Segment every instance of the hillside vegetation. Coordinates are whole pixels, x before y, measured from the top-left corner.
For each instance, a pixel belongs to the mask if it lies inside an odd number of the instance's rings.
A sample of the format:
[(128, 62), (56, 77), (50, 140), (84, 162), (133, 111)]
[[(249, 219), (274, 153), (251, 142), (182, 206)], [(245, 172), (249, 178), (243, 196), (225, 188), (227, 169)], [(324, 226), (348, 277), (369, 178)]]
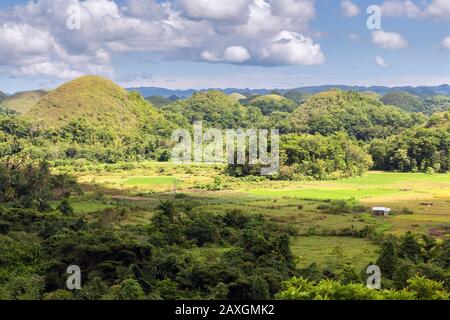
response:
[(439, 172), (446, 172), (450, 171), (450, 112), (447, 112), (433, 115), (424, 125), (417, 128), (407, 130), (401, 134), (392, 136), (385, 140), (376, 140), (372, 142), (370, 149), (372, 155), (377, 169), (390, 170), (409, 172), (425, 171), (430, 173)]
[(276, 94), (268, 94), (270, 95), (265, 95), (254, 98), (249, 101), (246, 105), (253, 106), (259, 108), (264, 115), (269, 115), (275, 112), (292, 112), (299, 106), (295, 102), (283, 96)]
[(423, 112), (423, 107), (422, 102), (419, 97), (418, 97), (406, 92), (393, 92), (387, 94), (380, 99), (384, 104), (396, 106), (406, 111), (411, 112)]
[(441, 112), (446, 110), (450, 108), (450, 97), (441, 95), (429, 96), (422, 97), (416, 96), (406, 92), (393, 92), (389, 93), (382, 97), (381, 101), (387, 105), (393, 105), (398, 107), (406, 111), (411, 112), (419, 112), (430, 115), (437, 112)]
[(15, 111), (19, 113), (23, 114), (30, 110), (41, 98), (47, 94), (47, 92), (43, 90), (38, 90), (34, 91), (28, 91), (15, 93), (14, 95), (8, 97), (1, 101), (1, 105), (7, 108)]
[[(450, 299), (450, 265), (450, 173), (450, 158), (450, 110), (430, 115), (406, 111), (394, 106), (385, 106), (377, 94), (334, 90), (309, 96), (291, 92), (284, 97), (270, 95), (238, 101), (219, 91), (197, 93), (187, 99), (152, 97), (158, 108), (136, 93), (126, 91), (107, 79), (88, 75), (67, 83), (46, 95), (24, 116), (0, 106), (0, 300), (167, 300), (196, 299), (200, 300), (333, 299)], [(178, 128), (191, 130), (194, 121), (203, 121), (203, 128), (280, 128), (280, 170), (277, 176), (260, 176), (259, 166), (192, 163), (184, 164), (170, 162), (172, 146), (171, 133)], [(381, 291), (366, 288), (367, 266), (374, 264), (381, 268)], [(82, 288), (71, 291), (67, 289), (67, 268), (76, 264), (82, 271)], [(390, 216), (374, 216), (371, 209), (374, 205), (392, 208)], [(366, 172), (375, 168), (392, 172)]]
[[(33, 158), (62, 159), (85, 159), (111, 163), (126, 160), (169, 160), (172, 143), (170, 137), (175, 127), (192, 130), (194, 122), (203, 121), (204, 128), (270, 128), (279, 129), (282, 136), (281, 154), (286, 155), (282, 160), (282, 170), (278, 179), (335, 179), (362, 174), (370, 168), (398, 171), (447, 172), (450, 168), (448, 161), (448, 126), (447, 113), (435, 114), (429, 117), (421, 113), (405, 111), (397, 107), (384, 105), (377, 94), (349, 92), (336, 90), (319, 93), (309, 97), (288, 92), (293, 99), (306, 101), (297, 103), (274, 92), (270, 94), (239, 101), (219, 91), (198, 92), (187, 99), (173, 101), (160, 97), (152, 97), (152, 101), (158, 104), (158, 109), (135, 92), (128, 92), (109, 80), (95, 76), (85, 76), (69, 82), (42, 97), (25, 115), (19, 117), (4, 108), (0, 120), (0, 156), (29, 155)], [(227, 168), (230, 174), (239, 176), (257, 174), (245, 166)], [(446, 106), (444, 97), (433, 97)]]
[(395, 107), (385, 105), (381, 102), (366, 95), (359, 94), (354, 92), (348, 92), (336, 90), (316, 94), (310, 98), (299, 108), (293, 113), (289, 120), (292, 131), (304, 133), (328, 135), (341, 131), (345, 131), (351, 136), (357, 139), (366, 141), (376, 138), (385, 138), (391, 135), (412, 127), (425, 121), (425, 117), (418, 114), (413, 114), (405, 112)]
[(208, 91), (210, 92), (195, 93), (191, 98), (184, 100), (179, 100), (168, 106), (163, 108), (169, 119), (185, 128), (190, 128), (195, 121), (202, 121), (208, 126), (214, 128), (242, 128), (254, 126), (260, 127), (263, 118), (259, 108), (246, 108), (230, 97), (225, 94), (218, 91)]
[(247, 99), (247, 97), (242, 94), (238, 93), (233, 93), (229, 95), (229, 97), (236, 101), (239, 101)]
[(169, 146), (171, 133), (176, 126), (165, 118), (160, 112), (136, 93), (129, 93), (109, 80), (94, 76), (86, 76), (67, 83), (54, 90), (45, 96), (23, 116), (19, 117), (7, 115), (0, 119), (1, 134), (0, 147), (1, 156), (27, 154), (34, 158), (59, 159), (69, 158), (95, 160), (108, 163), (128, 159), (160, 159)]
[(60, 128), (77, 119), (84, 119), (90, 125), (110, 128), (124, 132), (136, 130), (145, 123), (154, 123), (160, 117), (155, 109), (141, 99), (137, 99), (136, 93), (130, 93), (120, 87), (111, 81), (97, 76), (86, 76), (74, 80), (67, 83), (54, 90), (39, 100), (37, 104), (24, 115), (33, 122), (44, 128)]

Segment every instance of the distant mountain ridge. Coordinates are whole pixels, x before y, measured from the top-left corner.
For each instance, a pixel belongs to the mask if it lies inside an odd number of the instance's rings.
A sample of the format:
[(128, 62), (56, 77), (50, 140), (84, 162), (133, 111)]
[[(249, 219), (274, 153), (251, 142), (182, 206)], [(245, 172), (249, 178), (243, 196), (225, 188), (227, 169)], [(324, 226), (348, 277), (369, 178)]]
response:
[(238, 93), (242, 94), (265, 95), (275, 91), (284, 94), (291, 91), (313, 94), (334, 89), (339, 89), (347, 91), (366, 92), (368, 91), (377, 93), (381, 95), (393, 92), (403, 91), (415, 95), (423, 97), (427, 96), (442, 95), (450, 95), (450, 85), (446, 84), (438, 86), (419, 86), (415, 87), (411, 86), (398, 86), (394, 87), (382, 86), (359, 86), (337, 85), (309, 86), (290, 89), (271, 89), (229, 88), (222, 89), (218, 88), (203, 89), (199, 90), (194, 89), (178, 90), (173, 90), (165, 88), (153, 87), (140, 87), (128, 88), (129, 91), (138, 91), (143, 97), (157, 96), (161, 96), (165, 98), (172, 96), (176, 96), (182, 98), (187, 98), (196, 92), (202, 92), (212, 90), (220, 91), (226, 94)]
[(0, 102), (7, 98), (8, 97), (7, 94), (6, 94), (1, 91), (0, 92)]

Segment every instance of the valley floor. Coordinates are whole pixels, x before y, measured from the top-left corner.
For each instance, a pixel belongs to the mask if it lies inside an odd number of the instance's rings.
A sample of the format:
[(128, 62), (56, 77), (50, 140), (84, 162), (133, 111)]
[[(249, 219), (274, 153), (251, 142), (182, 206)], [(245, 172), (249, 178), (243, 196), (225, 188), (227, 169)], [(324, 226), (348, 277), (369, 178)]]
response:
[[(72, 198), (71, 203), (76, 212), (88, 215), (101, 209), (120, 206), (131, 208), (130, 213), (122, 223), (132, 225), (148, 223), (160, 201), (177, 196), (193, 206), (195, 211), (213, 214), (223, 213), (229, 210), (238, 209), (247, 214), (262, 214), (275, 222), (288, 225), (296, 229), (298, 236), (293, 239), (292, 248), (300, 267), (305, 267), (314, 262), (320, 265), (349, 263), (362, 268), (376, 259), (379, 245), (363, 238), (348, 236), (349, 230), (361, 230), (366, 226), (371, 227), (379, 233), (403, 234), (408, 231), (442, 237), (450, 234), (450, 174), (428, 174), (371, 172), (362, 177), (333, 181), (305, 181), (299, 182), (262, 180), (257, 178), (237, 179), (221, 175), (223, 167), (207, 165), (179, 166), (169, 163), (144, 162), (135, 164), (97, 165), (82, 164), (58, 167), (56, 171), (74, 174), (85, 190), (84, 195)], [(367, 213), (327, 214), (320, 210), (320, 206), (341, 199), (353, 199), (367, 207)], [(193, 257), (199, 259), (212, 259), (228, 249), (220, 247), (191, 250)], [(394, 209), (390, 217), (373, 217), (368, 210), (374, 206), (384, 206)]]

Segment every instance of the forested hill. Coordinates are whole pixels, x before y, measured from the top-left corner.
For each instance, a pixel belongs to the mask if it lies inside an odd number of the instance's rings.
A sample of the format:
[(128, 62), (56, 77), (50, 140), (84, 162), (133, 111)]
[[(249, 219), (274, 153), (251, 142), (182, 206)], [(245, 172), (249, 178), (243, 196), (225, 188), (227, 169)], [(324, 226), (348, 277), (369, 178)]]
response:
[(424, 122), (425, 117), (417, 114), (404, 112), (398, 108), (384, 105), (381, 101), (371, 96), (357, 93), (338, 90), (333, 90), (315, 95), (310, 98), (290, 116), (289, 121), (291, 130), (304, 133), (328, 135), (341, 131), (345, 131), (351, 136), (359, 140), (370, 140), (374, 138), (385, 138), (393, 134), (416, 125)]
[[(450, 170), (450, 133), (448, 129), (448, 114), (435, 112), (449, 109), (443, 96), (434, 97), (434, 107), (420, 113), (417, 104), (426, 100), (405, 93), (381, 97), (375, 93), (361, 93), (336, 89), (312, 95), (292, 92), (285, 94), (275, 92), (257, 96), (234, 93), (228, 95), (219, 91), (197, 92), (187, 99), (166, 99), (161, 97), (150, 100), (157, 102), (157, 107), (137, 93), (127, 91), (110, 80), (95, 76), (85, 76), (69, 82), (46, 94), (22, 116), (2, 106), (0, 114), (0, 156), (22, 157), (26, 156), (36, 159), (59, 160), (75, 160), (80, 159), (105, 163), (134, 160), (146, 160), (169, 161), (173, 144), (171, 133), (177, 128), (191, 129), (194, 121), (203, 121), (205, 128), (253, 128), (280, 129), (282, 162), (278, 179), (334, 179), (359, 175), (372, 168), (396, 171), (412, 171), (445, 172)], [(239, 176), (259, 174), (246, 167), (228, 167), (228, 174)]]

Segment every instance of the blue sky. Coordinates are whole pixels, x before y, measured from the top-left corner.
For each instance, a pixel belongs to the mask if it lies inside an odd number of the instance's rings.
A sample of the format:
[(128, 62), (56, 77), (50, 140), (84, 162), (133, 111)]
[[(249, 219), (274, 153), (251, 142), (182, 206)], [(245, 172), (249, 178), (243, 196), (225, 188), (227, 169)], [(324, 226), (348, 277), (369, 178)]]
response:
[[(363, 0), (359, 1), (321, 0), (235, 0), (221, 1), (179, 0), (123, 0), (119, 1), (99, 0), (37, 0), (33, 2), (14, 0), (1, 0), (0, 5), (0, 79), (0, 90), (6, 92), (53, 87), (84, 74), (99, 74), (110, 78), (124, 86), (155, 86), (171, 88), (247, 87), (254, 88), (290, 88), (302, 86), (328, 84), (371, 85), (437, 85), (450, 82), (450, 0)], [(366, 22), (369, 16), (365, 11), (371, 4), (381, 7), (381, 30), (369, 30)], [(80, 28), (67, 28), (67, 20), (74, 17)], [(79, 11), (67, 11), (74, 4)]]

